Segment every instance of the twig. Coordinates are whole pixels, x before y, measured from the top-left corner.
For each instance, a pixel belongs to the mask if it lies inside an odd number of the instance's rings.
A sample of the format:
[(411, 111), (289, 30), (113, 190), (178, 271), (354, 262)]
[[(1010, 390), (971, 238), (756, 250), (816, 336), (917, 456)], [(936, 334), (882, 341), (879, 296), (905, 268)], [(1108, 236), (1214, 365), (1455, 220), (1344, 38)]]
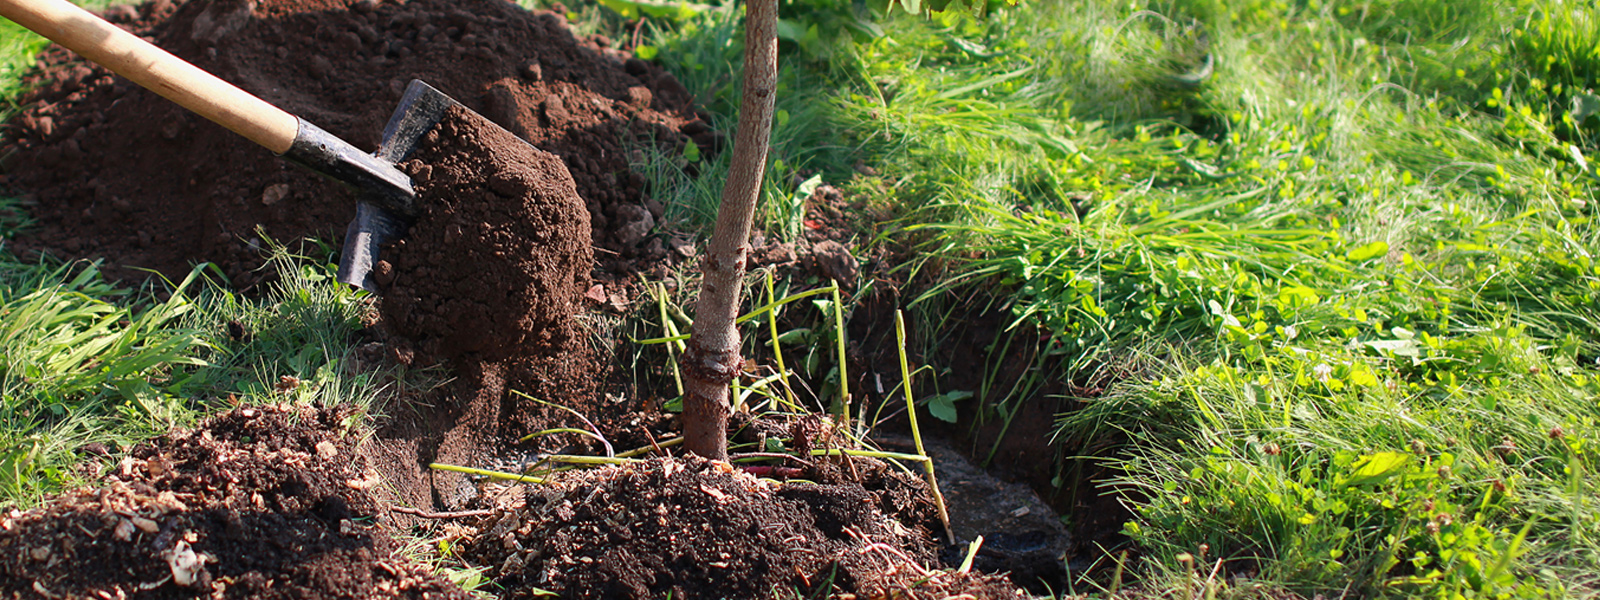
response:
[(501, 511), (497, 509), (484, 509), (448, 512), (430, 512), (408, 507), (391, 505), (389, 509), (394, 512), (412, 515), (428, 519), (451, 519), (494, 515)]
[(681, 444), (685, 441), (681, 436), (668, 439), (657, 443), (652, 433), (645, 429), (644, 432), (651, 443), (650, 447), (642, 447), (620, 453), (616, 457), (623, 458), (632, 458), (648, 454), (653, 451), (658, 454), (668, 457), (672, 456), (670, 452), (664, 449)]
[(951, 527), (946, 505), (936, 479), (933, 461), (924, 448), (918, 425), (906, 347), (906, 333), (901, 310), (895, 310), (895, 324), (899, 358), (902, 375), (903, 391), (906, 400), (907, 414), (918, 455), (929, 458), (923, 464), (927, 482), (934, 499), (939, 519), (943, 525), (949, 543), (956, 543), (956, 538)]
[(647, 428), (644, 431), (655, 453), (661, 456), (669, 458), (673, 456), (659, 444), (652, 433)]

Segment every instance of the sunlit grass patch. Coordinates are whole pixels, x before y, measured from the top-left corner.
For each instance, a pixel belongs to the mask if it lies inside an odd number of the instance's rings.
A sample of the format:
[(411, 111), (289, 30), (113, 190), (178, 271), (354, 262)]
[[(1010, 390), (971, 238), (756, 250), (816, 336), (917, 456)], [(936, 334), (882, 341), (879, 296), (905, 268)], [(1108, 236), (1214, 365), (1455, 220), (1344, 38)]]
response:
[[(335, 282), (329, 266), (279, 251), (269, 264), (278, 279), (262, 297), (244, 298), (208, 277), (207, 266), (199, 266), (182, 282), (135, 290), (105, 282), (94, 263), (24, 263), (0, 254), (0, 504), (28, 505), (81, 480), (78, 470), (135, 443), (237, 403), (307, 402), (327, 405), (355, 404), (363, 415), (371, 410), (381, 391), (413, 381), (425, 384), (430, 377), (351, 367), (356, 332), (369, 308), (363, 294)], [(101, 444), (100, 454), (82, 450), (91, 441)]]
[[(1549, 436), (1559, 422), (1566, 432), (1593, 417), (1591, 384), (1597, 340), (1594, 198), (1588, 80), (1548, 66), (1577, 59), (1589, 8), (1561, 3), (1502, 2), (1469, 6), (1423, 1), (1348, 6), (1265, 2), (1050, 5), (975, 21), (895, 22), (888, 38), (860, 47), (864, 85), (834, 98), (865, 153), (905, 179), (898, 198), (919, 208), (912, 231), (933, 236), (918, 272), (935, 280), (923, 301), (933, 310), (944, 293), (990, 293), (1026, 336), (1039, 326), (1051, 335), (1042, 348), (1075, 378), (1135, 349), (1169, 348), (1159, 382), (1130, 384), (1060, 421), (1057, 436), (1071, 447), (1137, 433), (1119, 452), (1139, 518), (1130, 525), (1168, 582), (1181, 576), (1178, 552), (1193, 561), (1203, 542), (1237, 571), (1308, 594), (1361, 588), (1370, 593), (1593, 593), (1593, 581), (1580, 575), (1598, 546), (1580, 534), (1592, 511), (1547, 517), (1574, 480), (1544, 467), (1586, 469)], [(1482, 485), (1455, 483), (1429, 491), (1347, 484), (1357, 462), (1408, 450), (1412, 438), (1451, 453), (1478, 479), (1518, 479), (1537, 492), (1496, 496), (1492, 507), (1477, 504)], [(1286, 498), (1289, 483), (1339, 498), (1344, 512), (1380, 494), (1423, 494), (1470, 516), (1442, 525), (1451, 541), (1425, 539), (1426, 519), (1402, 523), (1411, 508), (1362, 508), (1359, 519), (1269, 508), (1267, 491)], [(1207, 480), (1208, 503), (1169, 487), (1193, 469), (1235, 456), (1197, 439), (1270, 442), (1291, 462), (1270, 477), (1238, 466), (1235, 479)], [(1000, 387), (964, 408), (1004, 415), (1033, 389)], [(1197, 86), (1174, 85), (1192, 71), (1201, 45), (1210, 53), (1211, 74)], [(1506, 434), (1531, 462), (1488, 463)], [(1413, 467), (1439, 460), (1440, 450), (1402, 461)], [(1456, 431), (1450, 444), (1427, 431)], [(1547, 394), (1567, 399), (1529, 408)]]
[[(1308, 348), (1285, 343), (1272, 350), (1267, 369), (1237, 368), (1217, 359), (1203, 364), (1186, 355), (1150, 381), (1128, 386), (1063, 418), (1064, 429), (1092, 436), (1114, 431), (1131, 437), (1128, 455), (1116, 461), (1126, 472), (1112, 484), (1135, 501), (1138, 518), (1125, 527), (1158, 571), (1181, 573), (1180, 555), (1204, 555), (1229, 569), (1249, 571), (1308, 595), (1348, 589), (1351, 593), (1439, 596), (1478, 594), (1538, 597), (1548, 590), (1584, 595), (1596, 585), (1595, 529), (1600, 520), (1593, 508), (1593, 439), (1596, 416), (1594, 379), (1567, 360), (1542, 357), (1534, 342), (1513, 328), (1496, 330), (1415, 353), (1396, 345)], [(1444, 386), (1417, 385), (1417, 364), (1470, 364), (1469, 373)]]
[(0, 451), (5, 457), (0, 473), (0, 502), (30, 502), (71, 480), (72, 451), (90, 440), (113, 444), (161, 431), (177, 422), (186, 422), (194, 408), (183, 394), (192, 368), (206, 364), (202, 358), (207, 345), (198, 332), (178, 324), (192, 310), (193, 277), (176, 286), (165, 301), (129, 301), (127, 292), (104, 282), (94, 264), (19, 263), (7, 255), (0, 258)]

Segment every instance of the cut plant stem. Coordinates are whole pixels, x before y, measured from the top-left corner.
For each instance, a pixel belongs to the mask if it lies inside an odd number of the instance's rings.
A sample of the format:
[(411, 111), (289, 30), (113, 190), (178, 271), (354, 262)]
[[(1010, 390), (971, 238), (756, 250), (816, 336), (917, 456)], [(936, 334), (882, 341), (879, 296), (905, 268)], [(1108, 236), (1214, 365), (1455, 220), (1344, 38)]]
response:
[(683, 421), (687, 450), (713, 460), (727, 460), (726, 425), (730, 409), (728, 387), (741, 368), (740, 340), (735, 323), (749, 249), (748, 240), (767, 163), (777, 81), (776, 0), (752, 0), (746, 4), (746, 35), (744, 77), (739, 118), (728, 176), (723, 192), (716, 222), (702, 267), (703, 275), (691, 337), (682, 363), (685, 387)]
[[(920, 434), (911, 382), (911, 373), (906, 352), (906, 337), (902, 311), (897, 309), (895, 315), (896, 337), (903, 384), (903, 391), (907, 406), (907, 414), (918, 454), (927, 457)], [(923, 462), (927, 481), (933, 494), (940, 519), (950, 543), (955, 543), (956, 539), (950, 525), (947, 509), (936, 479), (932, 462), (929, 458)]]
[(618, 454), (616, 458), (632, 458), (648, 454), (662, 448), (672, 447), (684, 443), (684, 437), (676, 437), (661, 441), (652, 445), (631, 450)]
[(429, 469), (448, 471), (488, 477), (498, 479), (541, 484), (547, 482), (541, 478), (509, 473), (438, 463), (429, 463)]
[(574, 428), (553, 428), (535, 432), (519, 438), (518, 442), (526, 442), (533, 439), (547, 435), (558, 433), (573, 433), (582, 435), (604, 442), (603, 438), (591, 431)]
[(758, 316), (799, 300), (813, 296), (824, 294), (837, 293), (838, 289), (837, 282), (828, 286), (796, 293), (754, 309), (738, 317), (735, 322), (742, 324)]
[[(736, 324), (742, 324), (755, 318), (767, 312), (804, 298), (834, 292), (837, 286), (828, 286), (794, 294), (744, 313), (734, 320)], [(687, 348), (683, 342), (689, 339), (689, 335), (680, 333), (674, 321), (665, 328), (670, 334), (662, 337), (639, 339), (632, 339), (633, 343), (641, 345), (673, 344), (681, 351)]]
[[(771, 382), (787, 377), (787, 372), (780, 371), (780, 372), (763, 378), (753, 382), (748, 386), (743, 387), (742, 393), (737, 392), (734, 408), (739, 409), (750, 395), (758, 391), (776, 399), (782, 399), (764, 390)], [(797, 404), (790, 407), (797, 408)]]
[[(680, 397), (685, 393), (677, 355), (684, 350), (682, 342), (668, 342), (668, 362), (671, 369), (677, 393)], [(669, 338), (677, 336), (678, 332), (668, 313), (665, 286), (658, 283), (656, 287), (659, 312), (665, 336)]]
[[(592, 432), (592, 436), (600, 442), (604, 448), (607, 456), (615, 456), (614, 448), (591, 420), (581, 413), (571, 408), (536, 398), (517, 390), (511, 390), (512, 393), (530, 400), (565, 411), (575, 416), (590, 428)], [(537, 433), (518, 441), (524, 441), (538, 435)]]
[(773, 271), (769, 269), (765, 273), (765, 280), (768, 302), (771, 306), (768, 310), (769, 329), (771, 344), (785, 396), (790, 406), (798, 406), (798, 402), (793, 392), (788, 379), (788, 372), (785, 365), (784, 357), (779, 340), (779, 331), (777, 323), (777, 301), (774, 288)]
[(851, 422), (849, 383), (847, 367), (846, 340), (845, 324), (843, 318), (842, 302), (838, 281), (833, 281), (832, 286), (832, 299), (836, 336), (840, 392), (838, 412), (842, 418), (841, 422), (845, 428), (854, 431)]
[(920, 455), (883, 451), (850, 449), (829, 448), (825, 449), (814, 449), (809, 452), (811, 456), (838, 456), (842, 455), (889, 459), (904, 460), (922, 463), (931, 463), (931, 457)]
[(978, 535), (975, 540), (968, 545), (968, 550), (964, 559), (957, 572), (962, 574), (970, 572), (976, 556), (984, 541), (984, 536)]
[(608, 465), (620, 465), (634, 462), (638, 462), (638, 459), (618, 457), (605, 457), (578, 455), (559, 455), (550, 455), (543, 458), (543, 462), (555, 462), (573, 464)]

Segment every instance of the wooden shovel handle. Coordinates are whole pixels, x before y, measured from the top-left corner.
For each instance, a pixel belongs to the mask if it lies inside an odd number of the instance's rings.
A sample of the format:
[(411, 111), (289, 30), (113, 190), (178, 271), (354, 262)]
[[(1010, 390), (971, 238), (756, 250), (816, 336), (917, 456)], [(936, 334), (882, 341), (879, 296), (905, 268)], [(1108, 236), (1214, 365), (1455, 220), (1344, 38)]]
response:
[(290, 148), (297, 134), (299, 121), (296, 117), (216, 77), (122, 29), (64, 0), (0, 0), (1, 15), (162, 96), (279, 154)]

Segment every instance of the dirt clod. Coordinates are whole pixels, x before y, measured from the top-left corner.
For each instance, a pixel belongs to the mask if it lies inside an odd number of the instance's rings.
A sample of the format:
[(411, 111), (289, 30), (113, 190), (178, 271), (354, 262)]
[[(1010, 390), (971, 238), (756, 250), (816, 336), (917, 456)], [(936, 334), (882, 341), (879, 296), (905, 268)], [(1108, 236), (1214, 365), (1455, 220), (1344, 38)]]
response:
[(468, 110), (453, 107), (435, 129), (423, 138), (413, 158), (401, 167), (415, 176), (422, 213), (406, 237), (384, 252), (392, 269), (381, 278), (389, 281), (380, 304), (389, 327), (441, 358), (453, 359), (470, 353), (482, 360), (501, 360), (516, 354), (548, 354), (572, 338), (572, 319), (581, 293), (587, 289), (591, 261), (588, 215), (565, 167), (557, 157), (534, 148)]

